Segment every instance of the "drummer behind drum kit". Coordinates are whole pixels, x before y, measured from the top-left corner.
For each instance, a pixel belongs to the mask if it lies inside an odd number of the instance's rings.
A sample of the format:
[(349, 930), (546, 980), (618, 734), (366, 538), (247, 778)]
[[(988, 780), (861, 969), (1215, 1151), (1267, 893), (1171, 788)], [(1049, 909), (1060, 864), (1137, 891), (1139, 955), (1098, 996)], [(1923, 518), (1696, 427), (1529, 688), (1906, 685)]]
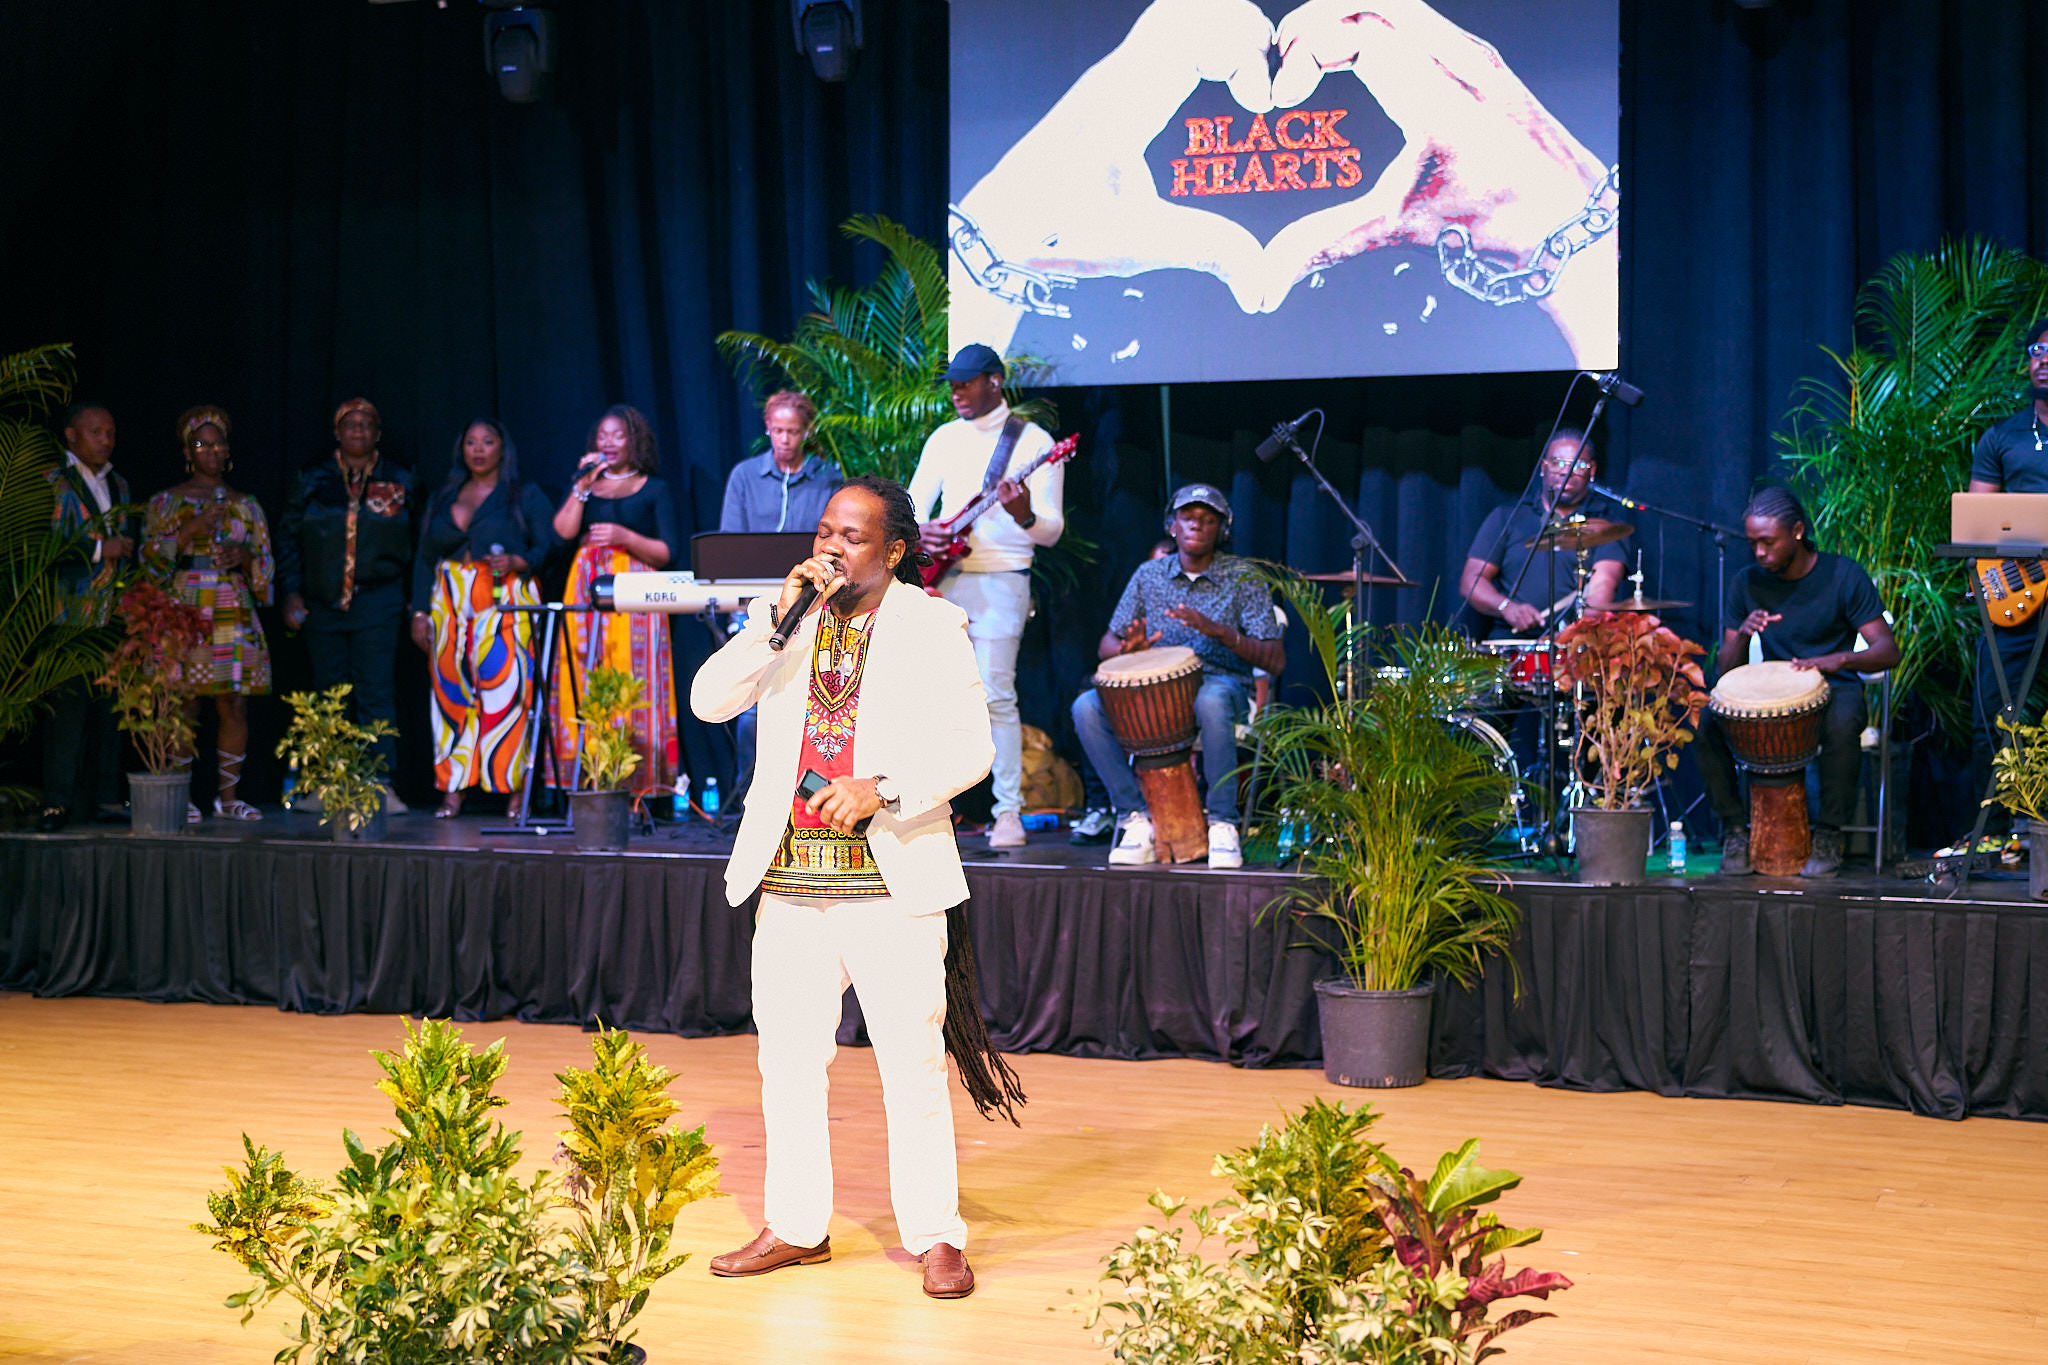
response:
[[(1495, 836), (1511, 839), (1526, 856), (1559, 849), (1544, 840), (1548, 823), (1533, 809), (1559, 811), (1579, 803), (1587, 782), (1570, 767), (1578, 746), (1579, 707), (1556, 687), (1556, 630), (1583, 611), (1591, 567), (1590, 552), (1599, 546), (1623, 540), (1634, 532), (1631, 523), (1581, 516), (1555, 523), (1522, 544), (1533, 553), (1563, 550), (1576, 554), (1573, 587), (1542, 613), (1545, 630), (1537, 637), (1475, 640), (1475, 647), (1502, 660), (1501, 680), (1493, 690), (1472, 697), (1445, 721), (1489, 754), (1496, 767), (1510, 778), (1512, 794)], [(1561, 760), (1542, 764), (1546, 776), (1573, 771), (1565, 791), (1549, 790), (1533, 803), (1511, 741), (1481, 712), (1540, 708), (1546, 715), (1540, 732), (1551, 739), (1550, 751)], [(1635, 612), (1668, 611), (1692, 606), (1688, 601), (1648, 598), (1642, 594), (1643, 575), (1639, 559), (1633, 595), (1616, 599), (1607, 610)], [(1307, 575), (1315, 581), (1350, 582), (1349, 574)], [(1373, 680), (1396, 676), (1404, 670), (1385, 668), (1370, 670)]]

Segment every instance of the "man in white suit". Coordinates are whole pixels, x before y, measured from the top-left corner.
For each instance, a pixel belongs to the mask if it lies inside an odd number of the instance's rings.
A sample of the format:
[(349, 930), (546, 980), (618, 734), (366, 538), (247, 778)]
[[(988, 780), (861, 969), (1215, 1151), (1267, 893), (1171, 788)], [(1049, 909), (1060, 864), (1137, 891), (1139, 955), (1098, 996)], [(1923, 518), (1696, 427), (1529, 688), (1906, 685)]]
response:
[[(744, 1276), (828, 1260), (832, 1183), (826, 1081), (846, 984), (858, 991), (884, 1088), (892, 1200), (902, 1244), (923, 1262), (923, 1292), (938, 1298), (965, 1297), (974, 1287), (958, 1205), (957, 1170), (946, 1052), (948, 911), (968, 898), (948, 802), (989, 772), (993, 751), (989, 717), (963, 610), (923, 592), (915, 569), (918, 527), (907, 493), (887, 480), (857, 477), (831, 497), (817, 527), (813, 556), (790, 573), (772, 610), (759, 598), (745, 628), (698, 670), (690, 695), (695, 714), (714, 723), (758, 705), (757, 775), (727, 870), (728, 898), (736, 906), (761, 891), (751, 958), (767, 1155), (763, 1230), (750, 1244), (711, 1261), (715, 1275)], [(770, 636), (809, 584), (827, 605), (806, 616), (779, 653)], [(815, 774), (808, 798), (796, 795), (807, 774)]]

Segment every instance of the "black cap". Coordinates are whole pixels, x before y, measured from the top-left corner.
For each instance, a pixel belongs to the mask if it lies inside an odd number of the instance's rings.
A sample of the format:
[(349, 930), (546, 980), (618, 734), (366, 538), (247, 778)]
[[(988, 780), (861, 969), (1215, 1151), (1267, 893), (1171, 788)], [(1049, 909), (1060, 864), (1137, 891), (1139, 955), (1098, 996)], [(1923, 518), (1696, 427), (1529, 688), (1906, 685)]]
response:
[(1168, 506), (1168, 513), (1174, 513), (1189, 505), (1201, 505), (1206, 506), (1228, 520), (1232, 514), (1230, 504), (1220, 490), (1211, 485), (1200, 483), (1181, 486), (1173, 495)]
[(985, 374), (992, 374), (1001, 379), (1007, 374), (1002, 359), (994, 349), (979, 343), (970, 343), (959, 350), (953, 357), (942, 377), (948, 383), (966, 382)]

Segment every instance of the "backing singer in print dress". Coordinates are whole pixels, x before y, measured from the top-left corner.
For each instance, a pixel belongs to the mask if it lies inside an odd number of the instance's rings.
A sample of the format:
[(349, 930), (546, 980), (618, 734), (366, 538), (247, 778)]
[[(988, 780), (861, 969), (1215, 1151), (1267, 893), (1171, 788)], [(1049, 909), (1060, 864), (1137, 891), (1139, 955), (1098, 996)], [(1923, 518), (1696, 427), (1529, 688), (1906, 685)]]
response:
[[(621, 404), (608, 410), (591, 432), (576, 480), (554, 516), (553, 529), (563, 540), (579, 540), (563, 598), (570, 605), (587, 605), (592, 599), (591, 583), (601, 575), (667, 569), (682, 542), (674, 523), (668, 488), (654, 473), (657, 459), (652, 431), (643, 415)], [(552, 707), (552, 784), (569, 786), (581, 735), (576, 706), (590, 665), (627, 671), (645, 684), (645, 700), (627, 719), (641, 760), (628, 783), (635, 795), (673, 793), (680, 768), (671, 647), (667, 618), (654, 613), (566, 613), (550, 681)]]
[(534, 698), (537, 613), (507, 608), (537, 608), (541, 602), (536, 575), (558, 542), (550, 525), (554, 510), (539, 489), (520, 479), (516, 449), (495, 421), (470, 422), (458, 439), (450, 475), (424, 514), (414, 573), (412, 635), (431, 660), (431, 707), (436, 786), (445, 795), (435, 814), (442, 819), (460, 814), (467, 789), (509, 794), (523, 784), (533, 752), (529, 716)]

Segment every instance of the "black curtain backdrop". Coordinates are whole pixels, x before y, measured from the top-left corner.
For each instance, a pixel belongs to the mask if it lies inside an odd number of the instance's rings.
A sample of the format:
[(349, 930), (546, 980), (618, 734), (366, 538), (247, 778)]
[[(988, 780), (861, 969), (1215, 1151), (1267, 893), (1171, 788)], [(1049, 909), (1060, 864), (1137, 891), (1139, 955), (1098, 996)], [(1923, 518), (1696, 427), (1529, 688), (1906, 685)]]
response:
[[(938, 0), (872, 0), (858, 74), (843, 88), (819, 84), (795, 51), (782, 5), (580, 0), (559, 9), (560, 72), (547, 103), (508, 106), (483, 72), (479, 7), (335, 0), (185, 4), (74, 0), (12, 7), (0, 68), (0, 258), (9, 270), (0, 349), (62, 339), (78, 345), (85, 390), (111, 404), (122, 425), (117, 462), (144, 494), (180, 476), (169, 424), (190, 403), (219, 402), (235, 416), (236, 480), (276, 508), (289, 467), (328, 449), (333, 404), (361, 392), (384, 411), (387, 451), (437, 482), (465, 418), (501, 415), (531, 475), (559, 492), (593, 417), (615, 400), (650, 413), (686, 529), (713, 528), (725, 471), (752, 447), (757, 418), (711, 342), (727, 326), (785, 332), (802, 308), (805, 277), (864, 278), (874, 259), (835, 232), (849, 213), (878, 211), (936, 239), (946, 203), (946, 5)], [(1639, 498), (1728, 523), (1764, 472), (1798, 381), (1827, 369), (1820, 348), (1848, 345), (1854, 289), (1891, 254), (1973, 234), (2048, 256), (2048, 6), (1997, 0), (1787, 0), (1755, 13), (1722, 0), (1622, 0), (1623, 371), (1650, 395), (1642, 409), (1608, 414), (1605, 480)], [(1465, 548), (1485, 510), (1520, 487), (1569, 376), (1540, 374), (1174, 387), (1168, 442), (1158, 388), (1060, 390), (1062, 424), (1085, 438), (1068, 484), (1075, 526), (1102, 544), (1099, 570), (1040, 610), (1021, 669), (1026, 717), (1073, 745), (1064, 717), (1121, 580), (1153, 540), (1169, 473), (1221, 483), (1237, 501), (1237, 549), (1320, 571), (1344, 566), (1350, 533), (1301, 473), (1250, 458), (1264, 428), (1313, 404), (1331, 413), (1321, 462), (1422, 590), (1377, 599), (1383, 619), (1446, 615)], [(1714, 602), (1713, 545), (1682, 525), (1643, 517), (1639, 534), (1653, 595)], [(405, 779), (415, 796), (426, 785), (423, 667), (412, 653)], [(686, 719), (686, 766), (727, 775), (724, 740)], [(684, 683), (709, 640), (687, 621), (676, 632)], [(276, 733), (275, 707), (258, 708), (256, 751), (266, 753)], [(298, 680), (292, 644), (279, 640), (281, 682)], [(1698, 638), (1710, 627), (1698, 609), (1670, 619)]]

